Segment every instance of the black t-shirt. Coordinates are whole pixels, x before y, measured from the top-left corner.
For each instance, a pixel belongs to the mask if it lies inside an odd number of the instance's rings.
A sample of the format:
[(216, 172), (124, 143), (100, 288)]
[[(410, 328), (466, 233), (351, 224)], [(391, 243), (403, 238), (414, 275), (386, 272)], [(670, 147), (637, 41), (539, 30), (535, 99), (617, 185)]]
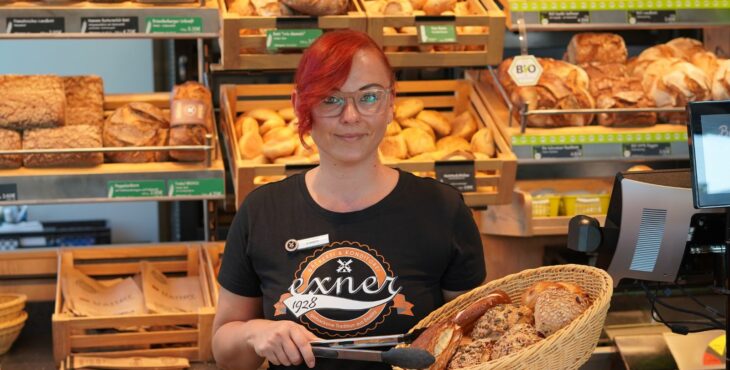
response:
[[(320, 338), (329, 339), (405, 333), (425, 316), (443, 304), (442, 290), (459, 291), (472, 289), (484, 281), (486, 273), (480, 236), (469, 209), (464, 203), (460, 193), (450, 186), (400, 170), (395, 189), (379, 202), (363, 210), (344, 213), (328, 211), (317, 204), (307, 190), (303, 174), (295, 175), (281, 181), (263, 186), (249, 194), (236, 215), (230, 229), (218, 279), (223, 288), (241, 296), (263, 297), (264, 318), (272, 320), (292, 320), (303, 325)], [(387, 365), (365, 362), (327, 360), (318, 358), (316, 369), (391, 369)]]

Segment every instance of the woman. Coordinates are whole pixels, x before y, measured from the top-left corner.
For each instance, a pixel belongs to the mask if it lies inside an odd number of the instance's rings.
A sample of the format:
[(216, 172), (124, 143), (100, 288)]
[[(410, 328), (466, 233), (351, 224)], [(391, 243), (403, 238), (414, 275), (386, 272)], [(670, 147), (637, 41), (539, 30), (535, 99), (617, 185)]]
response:
[(239, 209), (230, 229), (219, 277), (222, 288), (214, 325), (213, 351), (219, 366), (232, 369), (255, 369), (266, 359), (272, 368), (363, 369), (390, 369), (382, 364), (314, 358), (309, 342), (315, 340), (405, 333), (421, 319), (448, 300), (482, 283), (485, 277), (482, 247), (478, 230), (460, 194), (452, 187), (385, 166), (379, 162), (378, 146), (393, 115), (395, 77), (383, 52), (367, 35), (353, 31), (332, 31), (318, 38), (304, 53), (295, 77), (297, 89), (291, 96), (299, 121), (300, 136), (310, 133), (320, 152), (320, 165), (310, 171), (261, 187), (250, 194)]

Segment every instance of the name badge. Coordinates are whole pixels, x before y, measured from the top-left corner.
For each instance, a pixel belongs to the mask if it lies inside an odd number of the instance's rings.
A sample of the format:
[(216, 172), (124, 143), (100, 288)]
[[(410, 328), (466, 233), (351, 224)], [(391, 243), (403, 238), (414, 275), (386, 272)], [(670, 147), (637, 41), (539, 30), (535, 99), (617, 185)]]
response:
[(328, 244), (330, 242), (328, 234), (325, 234), (317, 236), (299, 240), (293, 239), (289, 239), (285, 244), (285, 249), (290, 252), (293, 252), (297, 250), (304, 250), (313, 248)]

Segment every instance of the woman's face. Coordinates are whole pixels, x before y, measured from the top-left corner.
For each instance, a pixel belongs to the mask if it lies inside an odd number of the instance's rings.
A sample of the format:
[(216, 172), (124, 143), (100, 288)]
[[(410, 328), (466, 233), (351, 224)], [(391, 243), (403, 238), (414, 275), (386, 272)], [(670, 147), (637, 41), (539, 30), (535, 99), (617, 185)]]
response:
[[(390, 84), (390, 75), (387, 69), (372, 50), (359, 50), (354, 56), (351, 70), (345, 83), (339, 88), (334, 88), (330, 97), (326, 97), (322, 107), (314, 107), (312, 113), (313, 121), (311, 135), (319, 150), (321, 159), (326, 159), (345, 164), (355, 164), (376, 158), (378, 154), (377, 150), (388, 124), (393, 118), (393, 100), (389, 91), (382, 97), (383, 90), (393, 88)], [(344, 104), (339, 115), (331, 116), (339, 109), (332, 109), (338, 102)], [(383, 99), (379, 109), (368, 108), (371, 103)], [(322, 114), (322, 110), (327, 110), (327, 114)]]

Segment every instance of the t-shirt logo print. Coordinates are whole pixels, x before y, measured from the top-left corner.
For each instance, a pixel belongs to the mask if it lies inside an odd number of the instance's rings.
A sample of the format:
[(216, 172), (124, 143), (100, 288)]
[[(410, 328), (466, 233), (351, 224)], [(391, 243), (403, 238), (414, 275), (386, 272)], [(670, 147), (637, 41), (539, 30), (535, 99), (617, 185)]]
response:
[(301, 262), (288, 291), (282, 295), (275, 305), (275, 316), (291, 314), (312, 331), (322, 335), (345, 337), (363, 335), (379, 326), (387, 316), (393, 314), (413, 316), (412, 305), (401, 292), (402, 288), (386, 260), (375, 250), (366, 245), (355, 242), (334, 242), (316, 250)]

